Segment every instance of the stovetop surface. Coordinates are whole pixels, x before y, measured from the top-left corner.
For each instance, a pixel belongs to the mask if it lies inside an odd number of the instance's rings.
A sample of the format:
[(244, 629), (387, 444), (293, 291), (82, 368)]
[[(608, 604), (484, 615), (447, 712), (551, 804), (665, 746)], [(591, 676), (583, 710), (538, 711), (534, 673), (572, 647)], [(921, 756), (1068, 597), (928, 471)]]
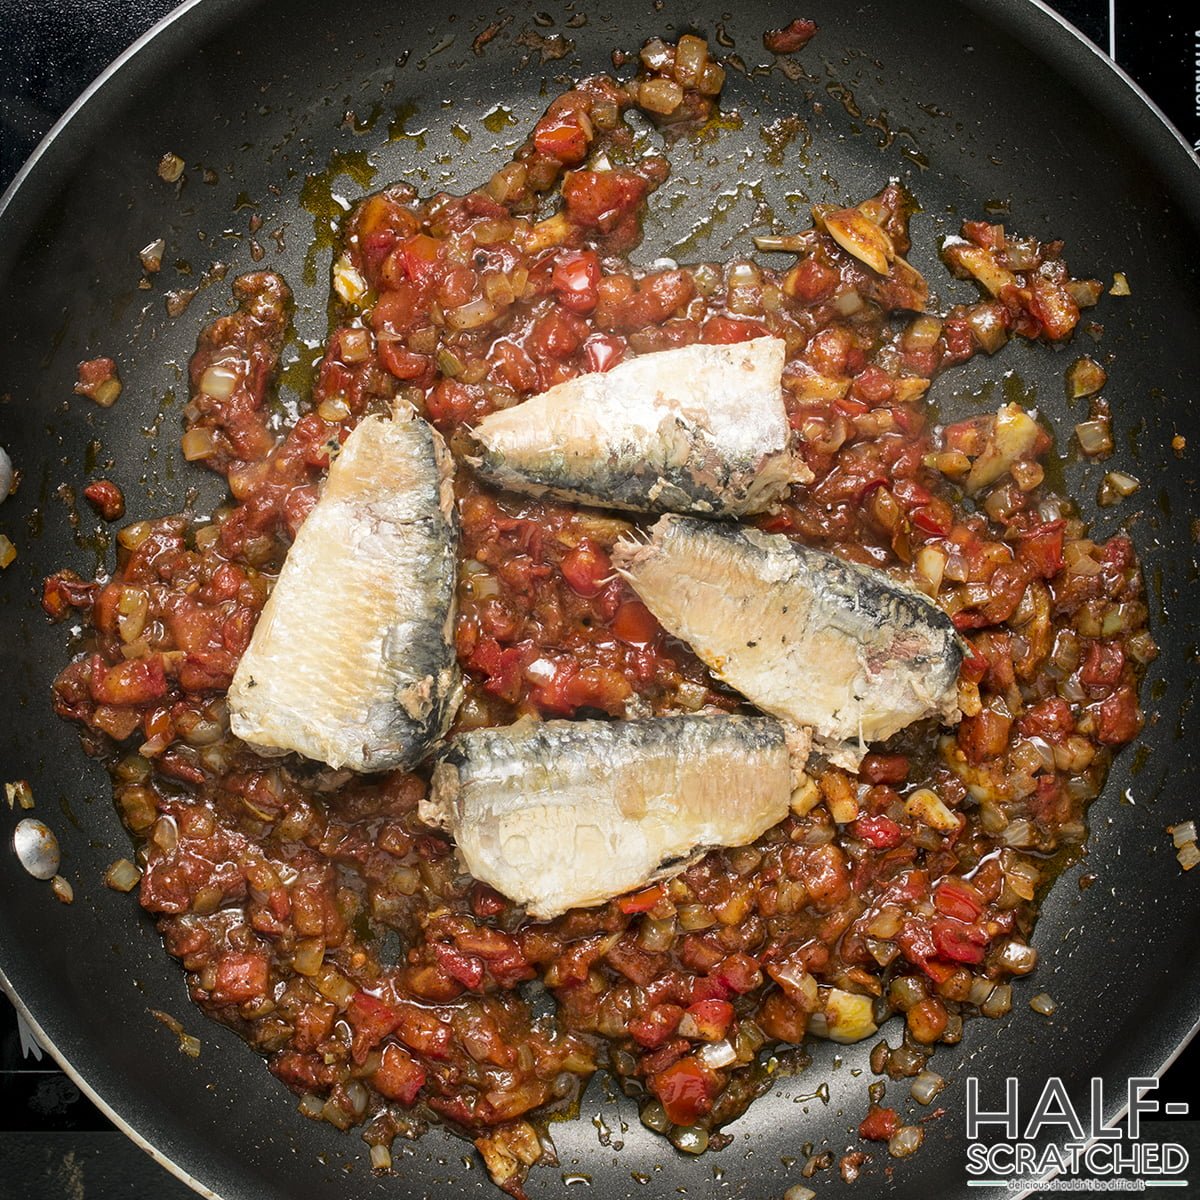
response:
[[(0, 1200), (106, 1200), (110, 1197), (153, 1197), (157, 1200), (186, 1200), (194, 1194), (121, 1136), (45, 1053), (0, 992)], [(128, 45), (175, 6), (173, 0), (0, 0), (0, 190), (6, 187), (41, 138), (89, 82)], [(1142, 86), (1194, 148), (1200, 148), (1200, 40), (1194, 0), (1176, 0), (1150, 19), (1147, 8), (1130, 0), (1050, 0), (1052, 6), (1113, 58)], [(1193, 1113), (1200, 1113), (1196, 1082), (1200, 1075), (1200, 1042), (1198, 1038), (1165, 1075), (1158, 1099), (1188, 1103)], [(1200, 1149), (1200, 1124), (1174, 1122), (1172, 1137)]]

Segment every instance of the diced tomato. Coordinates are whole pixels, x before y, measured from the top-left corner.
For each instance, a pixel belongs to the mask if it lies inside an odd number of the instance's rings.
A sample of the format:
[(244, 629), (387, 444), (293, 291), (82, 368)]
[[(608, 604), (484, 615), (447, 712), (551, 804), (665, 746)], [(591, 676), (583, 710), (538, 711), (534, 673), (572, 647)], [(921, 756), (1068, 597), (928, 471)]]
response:
[(585, 114), (567, 108), (556, 113), (548, 113), (538, 122), (534, 132), (534, 145), (538, 152), (566, 166), (576, 166), (587, 156), (590, 140), (590, 125)]
[(622, 912), (629, 914), (643, 913), (653, 908), (664, 898), (666, 891), (663, 885), (659, 884), (622, 897), (618, 901), (618, 906)]
[(887, 1141), (901, 1126), (901, 1120), (895, 1109), (871, 1105), (867, 1115), (859, 1125), (859, 1135), (866, 1140)]
[(1022, 717), (1019, 723), (1020, 732), (1029, 737), (1040, 737), (1053, 744), (1058, 744), (1075, 729), (1075, 723), (1070, 704), (1062, 697), (1050, 697), (1030, 707)]
[(971, 964), (978, 964), (984, 960), (987, 935), (976, 927), (946, 918), (940, 918), (933, 921), (932, 936), (939, 956), (950, 961)]
[(472, 911), (477, 917), (485, 918), (497, 915), (505, 909), (507, 903), (504, 897), (486, 884), (477, 882), (471, 886), (470, 901)]
[(379, 1066), (371, 1076), (372, 1085), (380, 1094), (405, 1106), (413, 1104), (426, 1078), (426, 1071), (404, 1048), (395, 1043), (389, 1043), (383, 1050)]
[(882, 404), (892, 399), (895, 394), (895, 380), (881, 368), (872, 364), (864, 368), (852, 381), (852, 393), (858, 398), (873, 406)]
[(535, 392), (539, 386), (539, 376), (536, 365), (528, 353), (523, 347), (508, 339), (502, 338), (494, 343), (490, 351), (490, 357), (494, 364), (497, 372), (505, 383), (519, 393)]
[(909, 761), (905, 755), (891, 755), (871, 752), (865, 756), (859, 769), (860, 776), (871, 784), (891, 784), (902, 783), (907, 779), (909, 771)]
[(828, 298), (841, 279), (836, 270), (811, 255), (800, 260), (788, 271), (783, 280), (783, 288), (786, 294), (805, 304), (814, 304)]
[(593, 372), (601, 372), (606, 371), (621, 361), (627, 344), (623, 338), (611, 334), (597, 333), (591, 335), (586, 339), (583, 347), (589, 370)]
[(484, 965), (479, 957), (464, 954), (452, 947), (439, 943), (434, 945), (439, 967), (449, 976), (470, 990), (478, 989), (483, 979)]
[(852, 828), (855, 836), (861, 840), (876, 848), (885, 849), (894, 847), (903, 841), (905, 834), (903, 828), (892, 819), (884, 815), (876, 816), (861, 816), (854, 821)]
[(609, 232), (619, 224), (623, 217), (638, 205), (646, 194), (647, 184), (642, 177), (626, 170), (617, 168), (604, 171), (577, 171), (569, 175), (563, 183), (561, 191), (568, 216), (576, 224)]
[(387, 370), (398, 379), (406, 381), (417, 379), (431, 369), (432, 360), (426, 355), (408, 350), (403, 344), (395, 341), (381, 340), (378, 347), (380, 359)]
[(402, 242), (399, 249), (407, 276), (418, 284), (428, 283), (440, 274), (446, 245), (445, 240), (418, 233)]
[(1018, 556), (1031, 567), (1038, 576), (1049, 580), (1062, 569), (1064, 562), (1063, 554), (1065, 534), (1065, 521), (1057, 520), (1036, 527), (1021, 537), (1018, 546)]
[(732, 318), (724, 315), (713, 315), (706, 320), (701, 331), (701, 341), (708, 344), (734, 344), (769, 335), (765, 326), (757, 322)]
[(738, 953), (726, 956), (712, 973), (734, 993), (741, 994), (749, 993), (762, 984), (763, 975), (757, 960), (743, 953)]
[(690, 1126), (711, 1110), (717, 1083), (714, 1073), (695, 1058), (689, 1057), (679, 1060), (649, 1080), (649, 1085), (660, 1101), (669, 1119), (676, 1125)]
[(1123, 686), (1098, 705), (1097, 718), (1097, 737), (1107, 745), (1118, 745), (1130, 741), (1137, 733), (1141, 725), (1136, 694), (1131, 686)]
[(579, 595), (589, 599), (599, 595), (612, 573), (611, 561), (606, 553), (587, 538), (563, 557), (559, 567), (569, 586)]
[(570, 250), (559, 254), (555, 261), (551, 282), (559, 303), (576, 313), (585, 314), (595, 308), (598, 296), (597, 289), (601, 274), (599, 257), (594, 250)]
[(654, 1006), (643, 1016), (631, 1018), (627, 1026), (629, 1033), (639, 1045), (647, 1049), (657, 1049), (673, 1036), (684, 1013), (683, 1008), (674, 1004), (667, 1003)]
[(1095, 641), (1088, 647), (1088, 654), (1080, 676), (1082, 682), (1088, 686), (1111, 686), (1119, 682), (1125, 662), (1124, 651), (1120, 643), (1115, 641)]
[(371, 994), (360, 991), (354, 995), (346, 1011), (346, 1019), (353, 1032), (351, 1048), (353, 1061), (362, 1064), (370, 1050), (401, 1024), (402, 1015), (400, 1011)]
[(92, 698), (97, 702), (119, 706), (146, 704), (167, 694), (167, 684), (161, 655), (153, 655), (147, 658), (133, 659), (108, 667), (101, 655), (94, 655), (90, 661), (91, 680), (90, 685)]
[(975, 922), (984, 911), (984, 903), (978, 892), (968, 881), (954, 877), (949, 877), (940, 881), (933, 893), (933, 902), (938, 911), (957, 920), (967, 923)]
[(267, 959), (265, 953), (254, 951), (228, 953), (218, 960), (212, 998), (217, 1003), (240, 1003), (266, 994), (269, 975)]
[(810, 19), (796, 18), (785, 27), (766, 31), (763, 36), (763, 42), (766, 49), (774, 54), (784, 54), (793, 53), (803, 48), (817, 33), (817, 24)]
[(639, 601), (630, 600), (621, 604), (611, 624), (612, 633), (622, 641), (634, 646), (648, 645), (654, 642), (661, 630), (661, 626), (646, 606)]

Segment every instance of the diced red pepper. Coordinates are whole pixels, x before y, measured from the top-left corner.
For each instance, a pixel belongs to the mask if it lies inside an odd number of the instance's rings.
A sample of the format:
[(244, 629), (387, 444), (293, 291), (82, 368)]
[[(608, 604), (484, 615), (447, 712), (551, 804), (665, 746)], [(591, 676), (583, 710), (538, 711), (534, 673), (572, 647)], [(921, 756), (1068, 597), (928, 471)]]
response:
[(534, 145), (538, 152), (566, 166), (576, 166), (587, 156), (590, 140), (590, 124), (585, 114), (568, 108), (555, 113), (548, 113), (539, 121), (534, 133)]
[(664, 897), (666, 893), (664, 886), (659, 884), (622, 897), (618, 901), (618, 906), (622, 912), (629, 914), (643, 913), (655, 907)]
[(984, 911), (984, 902), (978, 891), (967, 881), (953, 876), (940, 881), (933, 893), (933, 902), (938, 911), (955, 919), (969, 924), (977, 920)]
[(939, 956), (950, 961), (976, 965), (984, 960), (987, 935), (976, 927), (946, 918), (940, 918), (933, 921), (932, 936)]
[(699, 1001), (690, 1005), (680, 1026), (680, 1033), (690, 1038), (713, 1042), (721, 1040), (725, 1035), (734, 1017), (733, 1005), (722, 999), (712, 998)]

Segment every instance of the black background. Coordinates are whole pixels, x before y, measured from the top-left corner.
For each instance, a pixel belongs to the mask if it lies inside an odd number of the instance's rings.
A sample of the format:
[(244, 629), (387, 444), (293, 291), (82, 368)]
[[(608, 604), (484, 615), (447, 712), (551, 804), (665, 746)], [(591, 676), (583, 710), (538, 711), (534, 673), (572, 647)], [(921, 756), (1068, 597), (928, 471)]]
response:
[[(32, 1200), (137, 1197), (183, 1200), (194, 1195), (118, 1134), (46, 1055), (39, 1061), (23, 1054), (14, 1011), (0, 995), (0, 1200)], [(99, 72), (144, 31), (174, 7), (173, 0), (0, 0), (0, 190), (8, 185), (46, 132)], [(1107, 52), (1114, 47), (1117, 60), (1164, 111), (1192, 147), (1200, 146), (1200, 7), (1192, 0), (1153, 7), (1127, 0), (1052, 0), (1052, 6)], [(1155, 1136), (1182, 1140), (1194, 1154), (1200, 1147), (1200, 1129), (1191, 1118), (1200, 1113), (1200, 1039), (1166, 1072), (1158, 1099), (1189, 1104), (1189, 1122)]]

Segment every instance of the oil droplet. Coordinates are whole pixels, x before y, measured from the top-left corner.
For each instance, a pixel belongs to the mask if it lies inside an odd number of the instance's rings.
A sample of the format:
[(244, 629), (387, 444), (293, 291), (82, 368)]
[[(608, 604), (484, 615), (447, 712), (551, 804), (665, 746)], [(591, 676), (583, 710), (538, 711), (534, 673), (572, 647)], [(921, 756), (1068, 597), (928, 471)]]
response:
[(388, 127), (388, 141), (393, 143), (403, 140), (412, 140), (417, 151), (423, 151), (426, 147), (427, 126), (416, 129), (409, 129), (409, 122), (418, 114), (418, 108), (415, 102), (410, 100), (403, 103), (395, 108), (393, 118)]
[(483, 116), (482, 123), (487, 130), (494, 134), (500, 134), (506, 127), (515, 126), (518, 122), (510, 107), (502, 103), (497, 105)]
[(364, 151), (341, 151), (332, 153), (325, 170), (306, 176), (300, 195), (301, 206), (313, 216), (313, 238), (306, 252), (303, 268), (303, 281), (308, 286), (316, 286), (316, 259), (322, 249), (334, 249), (341, 220), (350, 206), (348, 201), (334, 193), (333, 184), (338, 177), (347, 177), (365, 191), (369, 188), (377, 172)]

